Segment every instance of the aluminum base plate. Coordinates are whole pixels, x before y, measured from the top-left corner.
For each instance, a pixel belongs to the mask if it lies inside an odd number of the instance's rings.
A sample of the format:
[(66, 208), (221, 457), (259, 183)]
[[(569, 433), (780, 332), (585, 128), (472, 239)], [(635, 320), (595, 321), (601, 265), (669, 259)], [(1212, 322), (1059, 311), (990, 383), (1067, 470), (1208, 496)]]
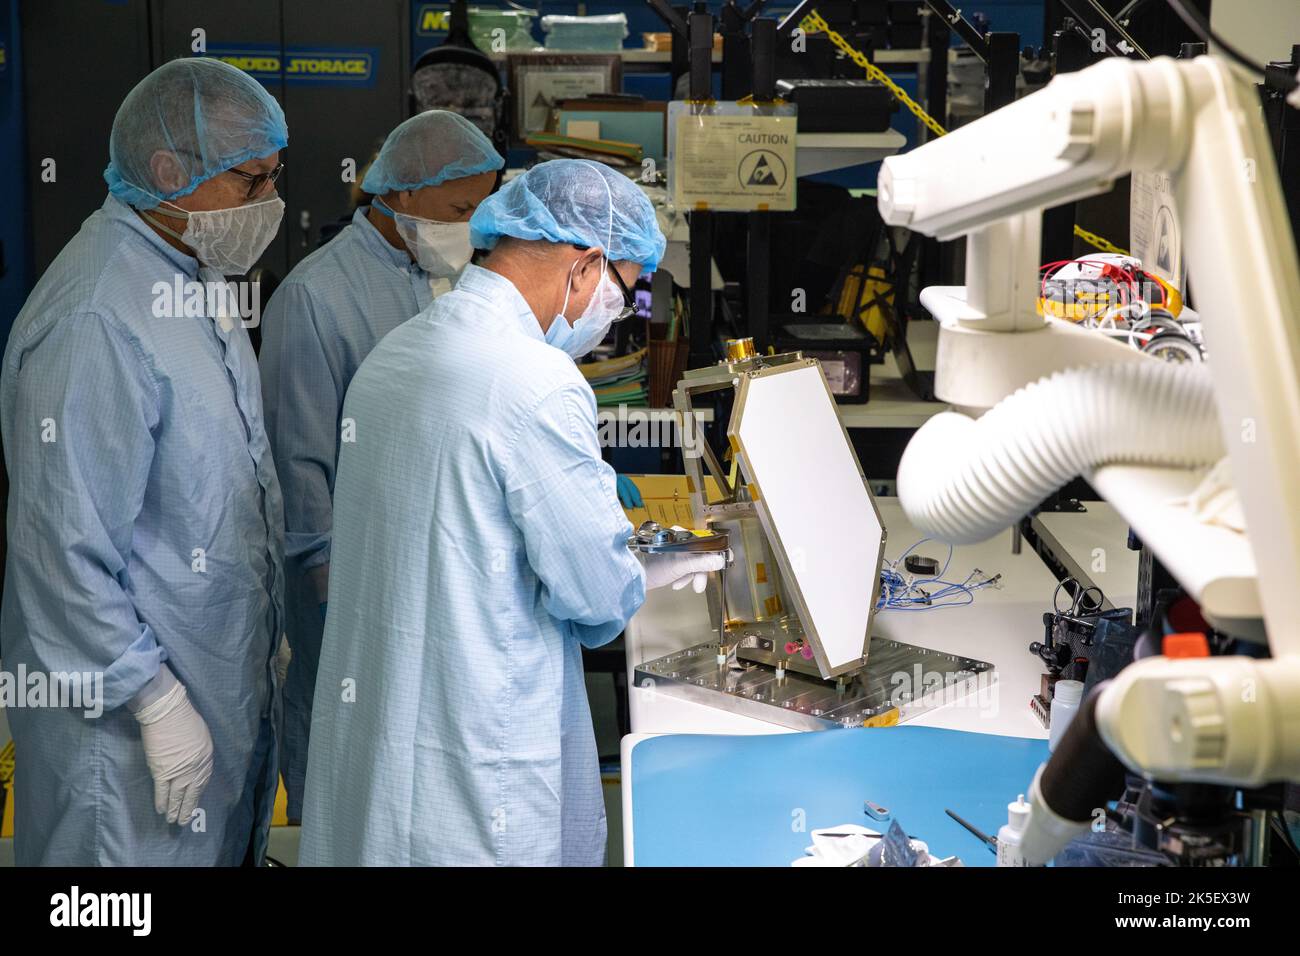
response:
[(787, 670), (780, 676), (773, 666), (737, 659), (733, 651), (725, 665), (718, 664), (718, 644), (709, 641), (637, 666), (634, 685), (797, 730), (894, 725), (980, 692), (988, 692), (997, 678), (992, 664), (877, 637), (871, 640), (866, 666), (837, 680), (825, 680)]

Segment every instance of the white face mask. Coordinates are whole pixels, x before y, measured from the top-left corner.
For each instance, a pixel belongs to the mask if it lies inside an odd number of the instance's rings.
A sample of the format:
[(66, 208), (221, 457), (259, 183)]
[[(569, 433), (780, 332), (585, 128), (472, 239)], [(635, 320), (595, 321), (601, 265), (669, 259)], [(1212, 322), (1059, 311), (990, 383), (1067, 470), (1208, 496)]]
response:
[(433, 278), (450, 278), (459, 274), (469, 262), (473, 252), (470, 240), (470, 227), (468, 221), (448, 223), (395, 213), (397, 231), (411, 252), (419, 266)]
[(456, 277), (470, 261), (473, 251), (470, 236), (469, 222), (446, 222), (422, 218), (395, 210), (377, 197), (373, 205), (394, 218), (397, 230), (417, 264), (434, 279)]
[[(159, 207), (145, 212), (152, 223), (193, 250), (200, 263), (225, 275), (243, 275), (255, 264), (277, 233), (286, 205), (277, 195), (268, 199), (226, 209), (202, 211), (187, 211), (168, 203), (176, 212)], [(152, 213), (186, 220), (186, 227), (180, 234), (160, 223)]]
[(577, 262), (571, 268), (564, 304), (546, 332), (545, 338), (548, 343), (564, 351), (576, 360), (594, 349), (605, 337), (614, 320), (624, 309), (624, 297), (608, 274), (609, 264), (602, 256), (601, 265), (601, 278), (581, 316), (570, 325), (564, 314), (568, 301), (573, 271)]

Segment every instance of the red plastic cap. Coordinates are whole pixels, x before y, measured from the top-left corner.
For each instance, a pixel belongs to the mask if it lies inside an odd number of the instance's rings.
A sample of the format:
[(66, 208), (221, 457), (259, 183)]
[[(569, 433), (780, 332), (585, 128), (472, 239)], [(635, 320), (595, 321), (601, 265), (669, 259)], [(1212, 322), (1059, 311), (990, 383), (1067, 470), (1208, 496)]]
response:
[(1208, 657), (1210, 652), (1205, 634), (1198, 632), (1185, 632), (1166, 635), (1163, 640), (1163, 655), (1170, 658), (1181, 658)]
[(1168, 611), (1167, 618), (1171, 628), (1179, 632), (1205, 632), (1209, 630), (1209, 625), (1204, 618), (1197, 603), (1190, 598), (1184, 597), (1174, 602)]

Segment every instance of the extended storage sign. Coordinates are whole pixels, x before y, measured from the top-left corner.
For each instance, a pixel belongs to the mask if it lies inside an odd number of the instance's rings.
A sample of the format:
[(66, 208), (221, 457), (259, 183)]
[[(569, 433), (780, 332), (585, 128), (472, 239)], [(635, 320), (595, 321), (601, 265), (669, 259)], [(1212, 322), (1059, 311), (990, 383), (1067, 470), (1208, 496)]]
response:
[(269, 45), (209, 46), (208, 55), (233, 65), (264, 83), (347, 85), (368, 87), (373, 85), (375, 64), (379, 53), (378, 48), (352, 48), (348, 49), (287, 47), (283, 49)]

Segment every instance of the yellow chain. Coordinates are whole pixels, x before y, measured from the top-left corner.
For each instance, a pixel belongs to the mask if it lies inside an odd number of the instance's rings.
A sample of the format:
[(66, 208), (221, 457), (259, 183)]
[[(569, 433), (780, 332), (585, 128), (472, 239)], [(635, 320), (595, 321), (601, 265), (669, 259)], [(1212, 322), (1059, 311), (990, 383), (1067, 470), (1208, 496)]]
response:
[(897, 99), (925, 125), (940, 137), (948, 132), (883, 71), (874, 64), (862, 53), (850, 45), (844, 37), (832, 29), (816, 10), (812, 10), (805, 18), (801, 25), (806, 33), (824, 32), (835, 46), (848, 56), (858, 65), (865, 70), (869, 78), (885, 85)]
[(1075, 224), (1073, 233), (1085, 242), (1106, 253), (1111, 253), (1127, 257), (1132, 256), (1129, 251), (1115, 245), (1099, 235), (1088, 231)]
[[(882, 70), (870, 61), (865, 54), (855, 48), (841, 35), (832, 29), (825, 19), (814, 9), (802, 20), (801, 27), (806, 34), (824, 33), (836, 47), (866, 71), (868, 77), (886, 86), (898, 101), (902, 103), (917, 119), (937, 136), (947, 135), (947, 130)], [(1128, 251), (1117, 246), (1100, 236), (1075, 225), (1074, 234), (1087, 243), (1104, 252), (1128, 256)]]

